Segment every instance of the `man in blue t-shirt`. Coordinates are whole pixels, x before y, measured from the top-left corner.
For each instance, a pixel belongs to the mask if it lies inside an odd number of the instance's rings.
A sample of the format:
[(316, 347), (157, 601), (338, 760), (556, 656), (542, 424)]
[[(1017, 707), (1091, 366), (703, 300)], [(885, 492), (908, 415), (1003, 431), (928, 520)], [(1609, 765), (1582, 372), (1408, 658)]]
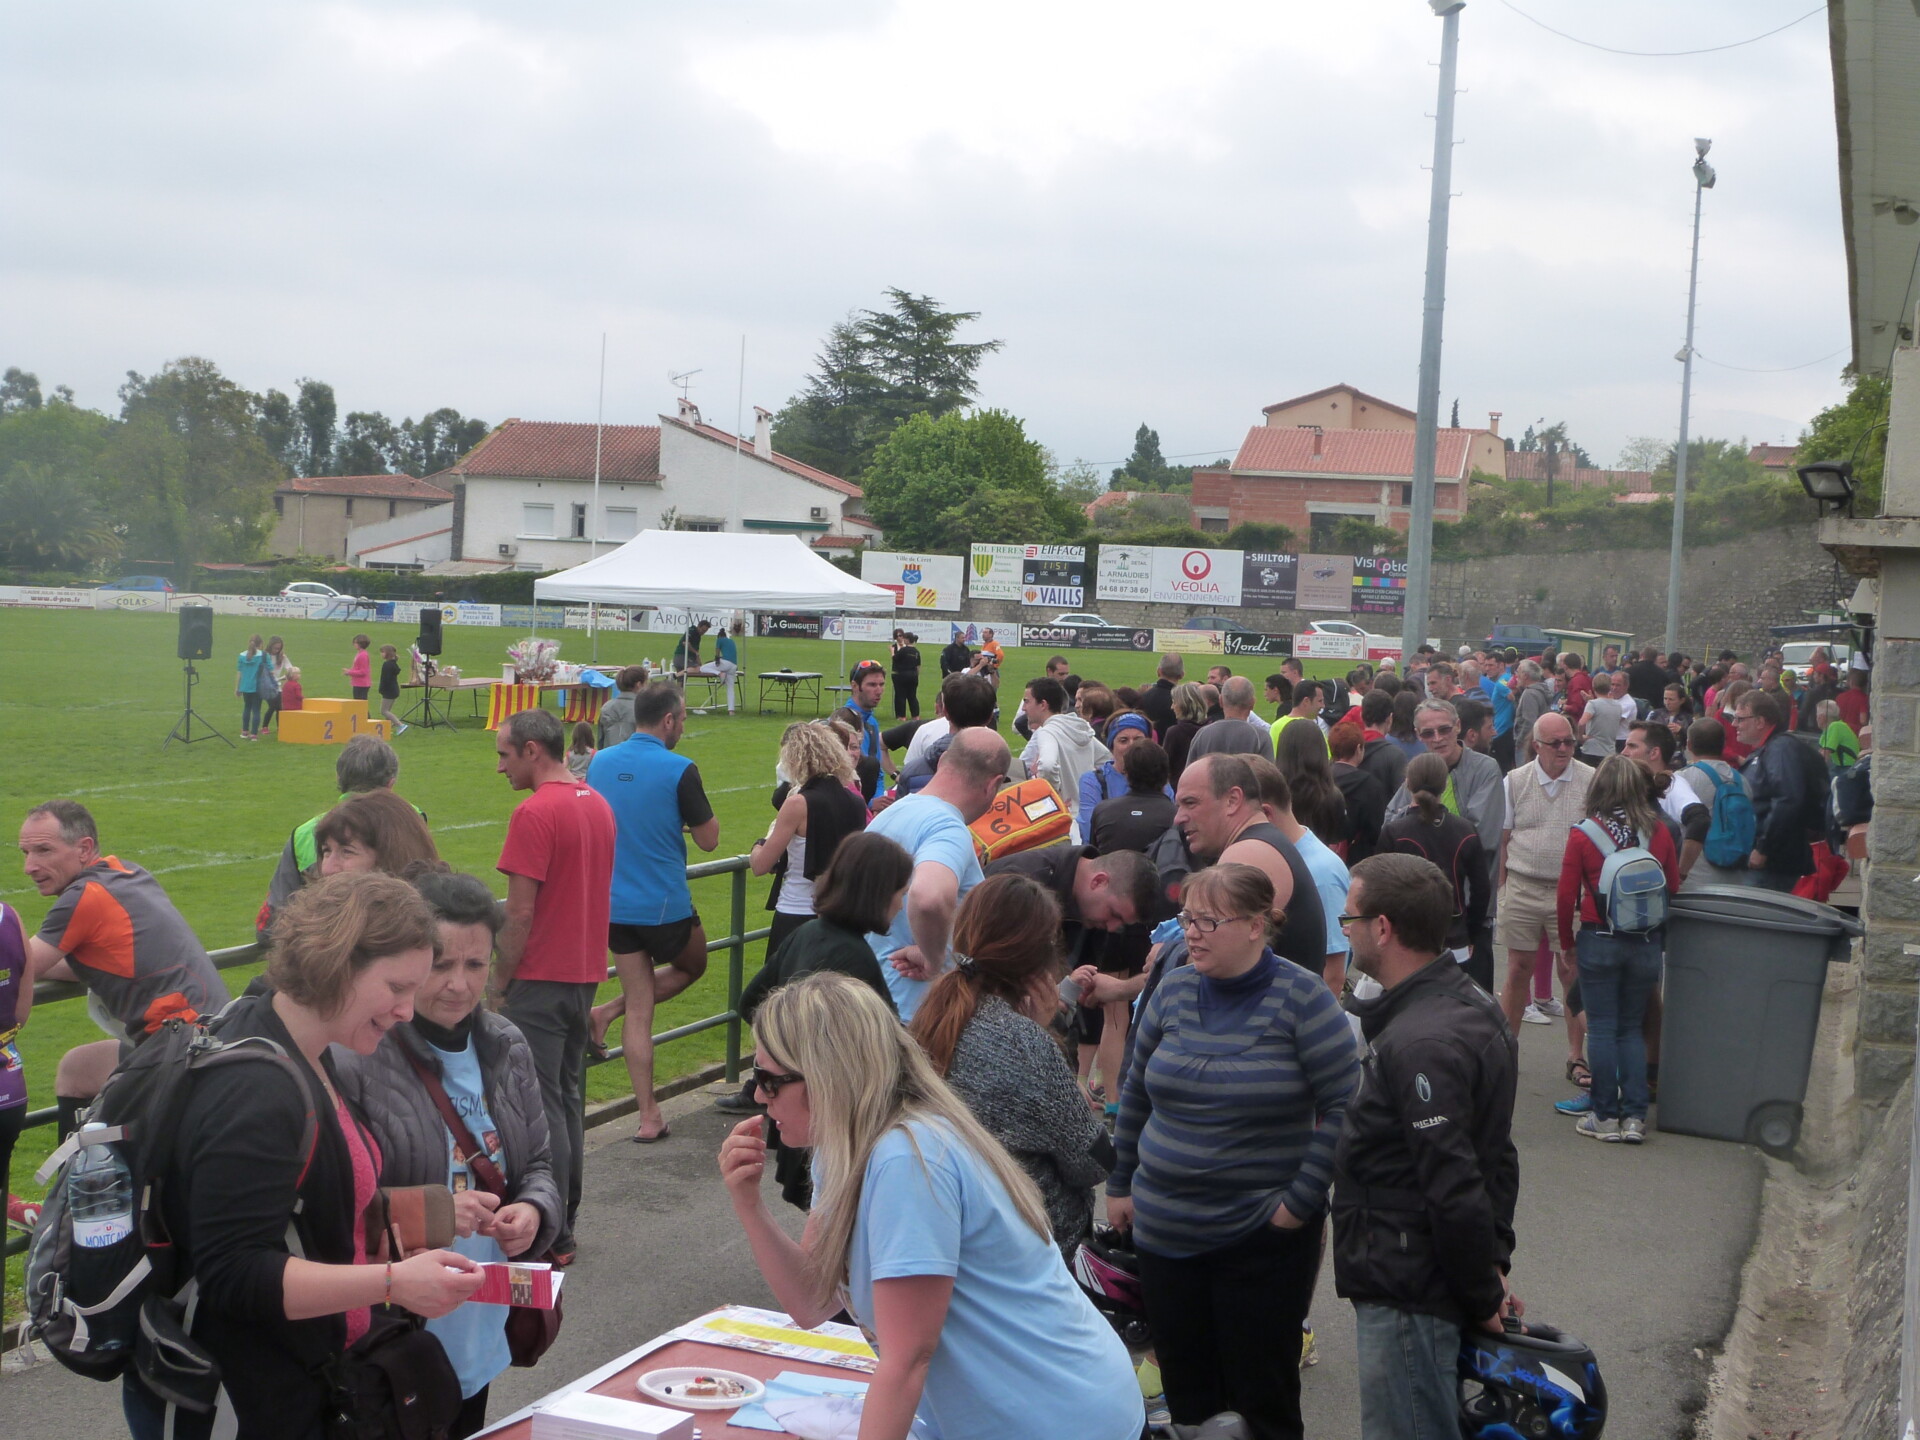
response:
[(951, 927), (961, 899), (983, 878), (969, 825), (987, 811), (1004, 780), (1011, 756), (1007, 743), (995, 730), (970, 727), (955, 733), (932, 780), (920, 791), (892, 804), (873, 819), (868, 832), (887, 836), (905, 848), (915, 863), (905, 902), (888, 931), (868, 936), (903, 1022), (910, 1021), (930, 982), (947, 968)]
[(654, 1096), (652, 1022), (655, 1006), (688, 988), (706, 969), (706, 938), (686, 881), (686, 835), (705, 852), (716, 849), (720, 829), (693, 761), (674, 753), (685, 727), (685, 702), (679, 687), (665, 683), (645, 687), (634, 696), (635, 733), (620, 745), (597, 752), (588, 770), (587, 783), (605, 798), (614, 813), (617, 828), (608, 941), (623, 995), (593, 1010), (593, 1037), (600, 1044), (615, 1017), (625, 1014), (624, 1057), (639, 1105), (637, 1142), (652, 1143), (669, 1134)]
[(896, 777), (897, 770), (883, 741), (878, 711), (885, 690), (887, 675), (885, 667), (876, 661), (864, 660), (854, 666), (849, 675), (850, 700), (833, 714), (854, 726), (861, 734), (861, 787), (870, 799), (877, 787), (880, 774)]

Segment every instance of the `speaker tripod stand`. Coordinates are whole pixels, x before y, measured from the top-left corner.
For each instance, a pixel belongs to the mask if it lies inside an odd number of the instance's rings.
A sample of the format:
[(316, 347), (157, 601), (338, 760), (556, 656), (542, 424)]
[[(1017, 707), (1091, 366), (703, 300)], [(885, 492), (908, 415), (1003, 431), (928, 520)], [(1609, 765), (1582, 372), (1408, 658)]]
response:
[[(233, 743), (193, 708), (192, 689), (200, 682), (195, 666), (189, 661), (184, 664), (183, 713), (163, 743), (163, 749), (177, 739), (187, 744), (210, 739), (218, 739), (234, 748)], [(206, 733), (195, 735), (193, 727), (196, 718)]]
[(456, 729), (450, 715), (451, 698), (450, 694), (436, 706), (433, 680), (437, 667), (433, 659), (429, 657), (424, 659), (423, 682), (419, 699), (402, 717), (406, 724), (428, 729), (441, 728)]

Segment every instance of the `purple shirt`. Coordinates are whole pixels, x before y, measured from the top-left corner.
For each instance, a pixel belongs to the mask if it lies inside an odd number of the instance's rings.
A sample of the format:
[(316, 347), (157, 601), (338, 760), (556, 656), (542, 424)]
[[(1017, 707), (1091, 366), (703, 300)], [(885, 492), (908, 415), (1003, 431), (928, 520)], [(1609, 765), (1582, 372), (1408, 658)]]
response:
[(28, 983), (25, 936), (19, 914), (11, 907), (0, 903), (0, 1110), (24, 1106), (28, 1099), (23, 1065), (14, 1037), (17, 1000), (21, 985)]

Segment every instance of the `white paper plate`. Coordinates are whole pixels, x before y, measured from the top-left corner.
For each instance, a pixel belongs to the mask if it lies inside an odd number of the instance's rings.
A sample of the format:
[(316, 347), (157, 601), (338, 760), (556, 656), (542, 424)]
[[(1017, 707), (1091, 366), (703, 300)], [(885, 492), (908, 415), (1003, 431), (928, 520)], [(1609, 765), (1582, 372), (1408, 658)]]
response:
[[(759, 1401), (767, 1393), (764, 1383), (746, 1374), (708, 1367), (673, 1367), (643, 1373), (636, 1382), (638, 1391), (645, 1397), (679, 1408), (697, 1411), (733, 1409)], [(706, 1397), (688, 1397), (679, 1392), (700, 1376), (736, 1381), (745, 1387), (745, 1394), (730, 1398)]]

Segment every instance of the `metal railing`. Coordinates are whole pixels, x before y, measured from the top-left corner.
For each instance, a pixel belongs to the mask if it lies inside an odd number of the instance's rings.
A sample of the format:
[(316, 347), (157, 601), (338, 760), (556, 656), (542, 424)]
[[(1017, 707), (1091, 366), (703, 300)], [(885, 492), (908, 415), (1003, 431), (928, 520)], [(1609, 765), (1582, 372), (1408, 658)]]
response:
[[(740, 998), (744, 983), (744, 959), (746, 946), (769, 936), (769, 928), (746, 929), (748, 857), (743, 855), (687, 866), (688, 881), (729, 875), (730, 934), (707, 942), (707, 955), (727, 950), (727, 1009), (652, 1036), (655, 1047), (724, 1025), (727, 1029), (725, 1075), (729, 1084), (739, 1081), (741, 1040)], [(224, 971), (261, 962), (265, 947), (251, 943), (210, 952), (215, 967)], [(86, 987), (75, 982), (43, 981), (35, 984), (34, 1007), (86, 997)], [(28, 1112), (22, 1129), (53, 1124), (57, 1122), (57, 1107), (46, 1107)], [(25, 1251), (27, 1235), (9, 1235), (3, 1253), (8, 1256)], [(621, 1059), (625, 1046), (615, 1046), (608, 1048), (605, 1059), (589, 1054), (589, 1066)], [(608, 979), (618, 978), (609, 966)]]

